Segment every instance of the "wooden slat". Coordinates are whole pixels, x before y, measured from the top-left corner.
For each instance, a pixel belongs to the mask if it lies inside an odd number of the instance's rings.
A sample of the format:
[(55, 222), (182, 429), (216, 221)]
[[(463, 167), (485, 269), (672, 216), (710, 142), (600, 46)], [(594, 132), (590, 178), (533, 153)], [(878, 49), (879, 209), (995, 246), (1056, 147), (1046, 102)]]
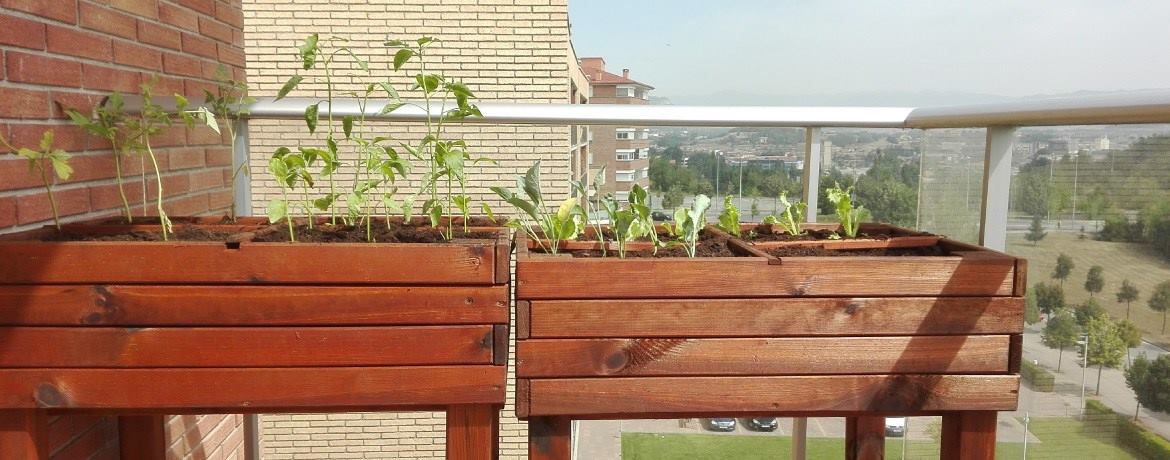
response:
[(902, 236), (883, 239), (811, 240), (773, 241), (762, 241), (751, 243), (755, 247), (765, 250), (786, 247), (821, 247), (831, 250), (889, 249), (898, 248), (928, 247), (936, 245), (942, 237), (936, 236)]
[(858, 417), (847, 417), (846, 422), (845, 453), (845, 460), (883, 460), (885, 451), (885, 418), (878, 416), (860, 416)]
[(900, 375), (869, 375), (863, 376), (685, 377), (588, 378), (568, 379), (531, 379), (529, 416), (561, 415), (582, 418), (636, 418), (647, 413), (665, 418), (671, 414), (817, 412), (824, 416), (865, 412), (876, 413), (912, 413), (922, 411), (985, 410), (1016, 410), (1018, 399), (1019, 376), (952, 375), (938, 376)]
[(491, 405), (458, 405), (449, 407), (446, 413), (446, 458), (451, 459), (482, 460), (494, 460), (498, 458), (499, 412), (499, 407)]
[(222, 243), (180, 242), (77, 242), (55, 243), (27, 242), (0, 242), (0, 254), (4, 255), (5, 263), (0, 265), (0, 284), (138, 284), (161, 283), (206, 284), (277, 284), (300, 283), (343, 284), (400, 284), (490, 285), (495, 283), (495, 240), (484, 240), (475, 244), (463, 244), (277, 243), (244, 243), (232, 250)]
[(1027, 285), (1028, 261), (1025, 259), (1016, 259), (1016, 277), (1014, 281), (1013, 295), (1022, 297), (1026, 295)]
[(522, 340), (530, 338), (530, 324), (531, 302), (526, 300), (518, 300), (516, 303), (516, 328), (517, 340)]
[(49, 432), (47, 417), (45, 411), (25, 409), (21, 410), (0, 410), (0, 460), (50, 460)]
[(529, 414), (530, 390), (530, 379), (518, 378), (516, 379), (515, 396), (515, 408), (516, 416), (521, 419), (527, 419)]
[(509, 329), (508, 325), (494, 325), (492, 335), (493, 339), (492, 348), (492, 362), (494, 365), (503, 366), (507, 364), (510, 340), (509, 333)]
[(768, 259), (753, 257), (642, 259), (591, 258), (568, 258), (532, 255), (518, 259), (517, 278), (517, 298), (526, 300), (553, 299), (716, 298), (807, 296), (1010, 296), (1013, 291), (1015, 258), (1000, 256), (960, 257), (786, 257), (782, 265), (769, 265)]
[(36, 327), (0, 328), (0, 368), (151, 368), (361, 366), (397, 366), (463, 364), (489, 364), (493, 362), (494, 331), (491, 325), (472, 326), (370, 327), (162, 328), (86, 328)]
[(1023, 299), (1007, 297), (956, 297), (952, 298), (800, 298), (766, 299), (532, 301), (527, 319), (530, 338), (575, 337), (579, 338), (632, 337), (764, 337), (795, 336), (1004, 334), (1023, 333)]
[(356, 325), (499, 324), (508, 323), (507, 286), (475, 287), (462, 286), (438, 287), (222, 286), (60, 285), (56, 286), (0, 286), (0, 325), (85, 326), (146, 326), (326, 325), (333, 326)]
[(167, 456), (167, 438), (164, 419), (164, 415), (127, 415), (118, 417), (119, 450), (122, 459), (129, 460), (165, 460)]
[(1022, 358), (1023, 338), (1023, 334), (1014, 334), (1010, 336), (1010, 344), (1008, 352), (1008, 373), (1019, 373), (1021, 365)]
[(564, 417), (541, 417), (530, 419), (528, 425), (529, 431), (528, 460), (572, 460), (571, 419)]
[(943, 458), (961, 460), (993, 460), (995, 456), (997, 420), (997, 412), (989, 411), (966, 411), (954, 414), (948, 414), (943, 417), (943, 425), (941, 453)]
[(250, 412), (289, 411), (327, 408), (338, 409), (351, 408), (396, 410), (419, 407), (429, 408), (455, 404), (504, 404), (505, 369), (499, 365), (465, 366), (200, 369), (6, 369), (0, 382), (0, 409), (100, 409), (104, 411), (158, 410), (178, 413), (203, 408), (219, 410), (242, 410)]
[(555, 339), (519, 341), (517, 351), (517, 377), (533, 378), (614, 376), (748, 375), (884, 374), (1008, 373), (1009, 335), (994, 336), (842, 337), (829, 338), (661, 339)]

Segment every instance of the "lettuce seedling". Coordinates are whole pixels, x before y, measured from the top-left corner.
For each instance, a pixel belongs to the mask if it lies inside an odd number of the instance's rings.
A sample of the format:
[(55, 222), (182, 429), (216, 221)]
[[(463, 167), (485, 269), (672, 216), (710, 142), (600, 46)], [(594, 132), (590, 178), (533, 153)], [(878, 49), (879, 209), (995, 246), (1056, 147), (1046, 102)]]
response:
[(805, 212), (807, 208), (807, 204), (800, 201), (794, 203), (790, 203), (787, 198), (786, 193), (782, 193), (779, 198), (780, 202), (785, 208), (778, 222), (784, 229), (789, 234), (794, 236), (804, 234), (800, 224), (805, 220)]
[(1, 136), (0, 143), (14, 154), (26, 159), (29, 164), (30, 173), (34, 173), (38, 175), (46, 191), (54, 221), (57, 230), (61, 231), (61, 226), (58, 209), (52, 188), (53, 182), (49, 173), (50, 168), (60, 180), (67, 180), (72, 174), (73, 170), (69, 163), (70, 155), (62, 150), (53, 148), (54, 138), (54, 132), (50, 130), (43, 133), (39, 145), (39, 151), (28, 148), (16, 148)]
[(710, 207), (710, 198), (701, 194), (695, 197), (691, 208), (681, 207), (676, 210), (674, 216), (675, 224), (665, 224), (668, 232), (677, 239), (672, 244), (683, 246), (689, 257), (695, 257), (697, 244), (700, 233), (706, 224), (705, 212)]
[(651, 210), (647, 203), (648, 199), (648, 192), (639, 185), (635, 184), (629, 194), (627, 206), (620, 208), (618, 203), (610, 196), (605, 197), (600, 203), (610, 219), (611, 226), (618, 249), (619, 258), (625, 258), (627, 243), (645, 237), (650, 238), (655, 244), (655, 251), (659, 244), (653, 221), (651, 217)]
[(836, 213), (842, 227), (842, 231), (846, 237), (852, 238), (856, 238), (858, 234), (861, 222), (869, 219), (869, 211), (862, 206), (853, 206), (852, 198), (853, 186), (843, 189), (838, 185), (827, 190), (827, 195), (830, 202), (834, 204), (836, 208)]
[(727, 195), (724, 200), (724, 208), (718, 218), (717, 226), (724, 231), (732, 235), (737, 237), (741, 235), (741, 230), (739, 224), (739, 218), (740, 214), (738, 209), (735, 205), (731, 196)]
[[(561, 202), (556, 211), (552, 213), (548, 212), (542, 193), (540, 179), (540, 161), (536, 161), (517, 181), (518, 188), (524, 192), (524, 197), (508, 189), (498, 187), (490, 188), (505, 201), (521, 211), (518, 215), (518, 219), (508, 222), (509, 227), (526, 232), (542, 249), (551, 254), (557, 254), (562, 242), (576, 238), (584, 227), (584, 213), (580, 206), (576, 197), (570, 197)], [(539, 227), (541, 234), (537, 233), (533, 226)]]

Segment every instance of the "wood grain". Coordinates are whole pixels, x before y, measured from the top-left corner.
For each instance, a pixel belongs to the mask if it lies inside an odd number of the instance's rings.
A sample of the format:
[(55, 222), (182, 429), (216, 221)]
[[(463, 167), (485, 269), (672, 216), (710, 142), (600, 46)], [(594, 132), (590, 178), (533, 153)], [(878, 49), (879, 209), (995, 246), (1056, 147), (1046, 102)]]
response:
[(197, 369), (13, 369), (4, 371), (4, 379), (0, 379), (0, 409), (87, 409), (105, 411), (131, 411), (148, 410), (184, 413), (201, 409), (254, 412), (275, 411), (343, 410), (347, 408), (366, 410), (398, 410), (459, 404), (504, 404), (505, 369), (501, 366), (478, 366), (289, 368)]
[(786, 247), (822, 247), (829, 250), (889, 249), (896, 248), (928, 247), (936, 245), (942, 237), (936, 236), (901, 236), (884, 239), (868, 239), (816, 240), (768, 241), (751, 242), (753, 246), (765, 250)]
[(118, 417), (118, 426), (119, 448), (122, 459), (131, 460), (165, 460), (167, 456), (167, 439), (164, 415), (126, 415)]
[(619, 376), (749, 375), (887, 374), (1008, 373), (1009, 335), (994, 336), (843, 337), (833, 338), (655, 339), (556, 339), (519, 341), (517, 351), (517, 376), (527, 378)]
[(885, 418), (878, 416), (862, 416), (858, 417), (847, 417), (846, 422), (845, 453), (845, 460), (883, 460), (885, 451)]
[[(820, 298), (665, 300), (608, 300), (532, 301), (526, 320), (530, 338), (573, 337), (577, 338), (634, 337), (769, 337), (792, 336), (899, 335), (1003, 334), (1023, 333), (1023, 299), (1007, 297), (964, 297), (942, 298), (916, 297), (912, 298)], [(524, 334), (525, 323), (521, 321), (519, 334)]]
[(268, 326), (319, 325), (339, 326), (366, 325), (502, 324), (508, 323), (508, 286), (395, 287), (265, 286), (170, 286), (94, 285), (0, 286), (0, 325), (73, 326), (215, 326), (264, 325)]
[(494, 460), (498, 458), (499, 430), (499, 407), (491, 405), (456, 405), (448, 408), (446, 412), (446, 458), (451, 459), (482, 460)]
[(50, 456), (49, 435), (49, 426), (45, 411), (24, 409), (22, 410), (0, 410), (0, 460), (49, 460)]
[(530, 419), (528, 423), (529, 431), (528, 460), (572, 460), (571, 419), (566, 417), (539, 417)]
[(0, 328), (0, 368), (173, 368), (234, 367), (385, 366), (472, 364), (489, 364), (493, 362), (494, 331), (491, 325), (472, 326), (370, 327), (156, 328), (82, 328), (40, 327)]
[(960, 413), (944, 415), (943, 420), (942, 444), (941, 449), (942, 458), (964, 460), (994, 460), (996, 443), (997, 413), (992, 411), (966, 411)]
[[(1009, 296), (1013, 292), (1015, 259), (1006, 257), (786, 257), (782, 265), (770, 265), (767, 259), (752, 257), (641, 259), (605, 259), (571, 258), (531, 255), (518, 260), (516, 286), (518, 298), (527, 300), (550, 299), (726, 298), (749, 297), (826, 296)], [(613, 282), (634, 279), (639, 282)]]
[(587, 378), (571, 379), (530, 379), (529, 416), (572, 416), (576, 418), (638, 418), (639, 413), (656, 415), (708, 413), (716, 414), (802, 412), (830, 416), (855, 413), (912, 413), (924, 411), (983, 410), (1015, 410), (1017, 406), (1019, 376), (957, 375), (869, 375), (862, 376), (686, 377)]

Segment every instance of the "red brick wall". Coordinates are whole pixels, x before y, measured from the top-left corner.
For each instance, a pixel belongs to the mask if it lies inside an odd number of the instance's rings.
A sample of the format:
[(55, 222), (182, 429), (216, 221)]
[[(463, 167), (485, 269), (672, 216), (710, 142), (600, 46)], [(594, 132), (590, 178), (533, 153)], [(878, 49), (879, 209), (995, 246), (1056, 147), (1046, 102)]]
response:
[[(201, 96), (204, 89), (215, 89), (215, 72), (221, 63), (231, 67), (236, 79), (244, 79), (244, 65), (241, 0), (0, 0), (0, 134), (18, 146), (35, 146), (44, 130), (54, 130), (58, 146), (73, 154), (74, 177), (56, 184), (55, 191), (65, 221), (118, 214), (120, 205), (109, 146), (71, 125), (63, 109), (76, 108), (86, 112), (111, 92), (138, 93), (140, 83), (157, 76), (155, 94)], [(228, 141), (205, 128), (166, 130), (155, 142), (167, 195), (165, 210), (174, 216), (221, 213), (231, 204), (229, 186), (231, 153)], [(172, 418), (168, 424), (171, 458), (243, 458), (242, 417), (234, 415)], [(0, 233), (38, 227), (52, 218), (38, 179), (29, 175), (24, 160), (0, 151)], [(51, 418), (50, 433), (54, 460), (117, 458), (117, 423), (109, 417), (65, 416)], [(142, 185), (139, 178), (127, 179), (127, 192), (137, 214), (141, 213)], [(139, 160), (123, 161), (128, 176), (141, 171)]]

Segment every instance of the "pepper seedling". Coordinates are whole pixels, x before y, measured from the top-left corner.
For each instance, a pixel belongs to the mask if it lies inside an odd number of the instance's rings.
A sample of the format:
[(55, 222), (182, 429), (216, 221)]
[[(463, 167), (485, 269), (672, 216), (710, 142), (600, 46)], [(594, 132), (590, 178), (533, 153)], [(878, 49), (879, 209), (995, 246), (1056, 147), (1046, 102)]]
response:
[(52, 170), (58, 179), (65, 180), (73, 174), (73, 169), (69, 163), (70, 155), (63, 150), (53, 148), (55, 134), (49, 130), (44, 132), (38, 146), (40, 150), (35, 150), (28, 148), (16, 148), (6, 139), (0, 136), (0, 143), (14, 154), (26, 159), (29, 164), (29, 171), (36, 174), (40, 179), (45, 189), (50, 205), (55, 226), (59, 233), (61, 228), (59, 213), (53, 190), (53, 180), (48, 170)]

